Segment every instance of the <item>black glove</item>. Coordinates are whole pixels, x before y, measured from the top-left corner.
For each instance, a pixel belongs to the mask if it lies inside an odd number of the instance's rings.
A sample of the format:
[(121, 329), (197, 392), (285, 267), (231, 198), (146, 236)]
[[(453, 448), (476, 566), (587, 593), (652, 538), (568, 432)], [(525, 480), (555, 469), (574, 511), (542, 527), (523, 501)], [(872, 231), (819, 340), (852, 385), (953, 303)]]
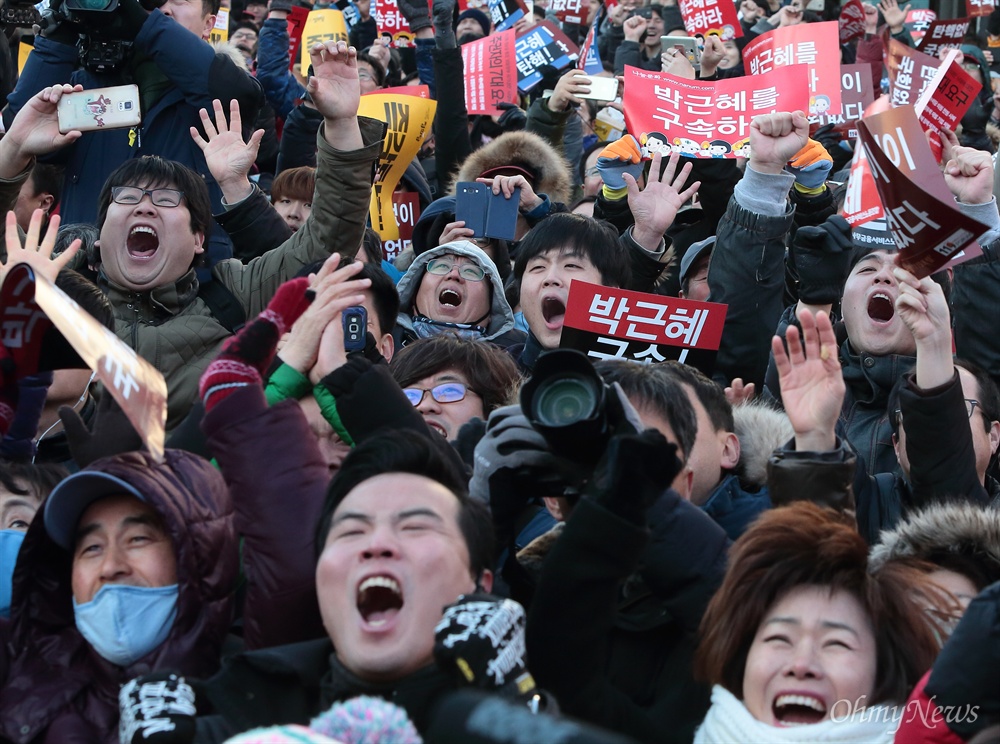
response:
[(195, 718), (196, 714), (195, 695), (192, 689), (181, 676), (167, 672), (156, 672), (132, 680), (123, 686), (119, 694), (120, 720), (119, 735), (121, 744), (140, 744), (146, 742), (153, 744), (188, 744), (194, 741), (196, 730)]
[(488, 690), (496, 690), (516, 696), (530, 692), (536, 686), (525, 666), (525, 610), (515, 601), (486, 594), (473, 594), (460, 597), (458, 601), (445, 609), (442, 619), (435, 628), (434, 658), (439, 667), (455, 674), (461, 684)]
[(432, 6), (436, 44), (439, 49), (453, 49), (457, 47), (457, 42), (454, 31), (456, 0), (433, 0)]
[(798, 279), (798, 299), (807, 304), (819, 305), (836, 303), (840, 298), (849, 272), (854, 248), (849, 224), (841, 215), (832, 215), (821, 225), (800, 228), (796, 233), (790, 252), (791, 269)]
[(290, 12), (295, 5), (294, 0), (270, 0), (268, 7), (268, 11)]
[(664, 491), (668, 489), (683, 466), (678, 458), (676, 445), (669, 443), (658, 430), (648, 429), (639, 433), (625, 432), (612, 437), (587, 486), (584, 495), (620, 517), (640, 526), (646, 524), (646, 511)]
[(88, 429), (87, 425), (76, 411), (67, 405), (59, 409), (59, 416), (62, 421), (73, 460), (82, 468), (103, 457), (141, 449), (143, 445), (143, 441), (109, 391), (105, 390), (92, 419), (92, 428)]
[(423, 29), (431, 27), (430, 12), (427, 2), (424, 0), (397, 0), (397, 4), (401, 12), (409, 24), (411, 31), (415, 33)]
[(505, 112), (498, 118), (497, 123), (504, 132), (521, 131), (526, 128), (527, 117), (525, 112), (515, 104), (503, 102), (497, 106)]

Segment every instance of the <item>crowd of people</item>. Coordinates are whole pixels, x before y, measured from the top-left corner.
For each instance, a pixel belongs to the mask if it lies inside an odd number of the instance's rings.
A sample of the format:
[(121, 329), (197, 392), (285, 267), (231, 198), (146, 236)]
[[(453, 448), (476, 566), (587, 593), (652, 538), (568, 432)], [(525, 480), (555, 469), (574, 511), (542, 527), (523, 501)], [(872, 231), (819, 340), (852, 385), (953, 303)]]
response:
[[(0, 278), (0, 741), (23, 744), (234, 742), (699, 742), (1000, 742), (1000, 340), (990, 319), (1000, 308), (1000, 214), (997, 210), (1000, 64), (1000, 10), (962, 43), (963, 67), (983, 86), (957, 131), (942, 130), (941, 173), (959, 211), (983, 224), (980, 255), (929, 276), (916, 275), (893, 244), (858, 241), (841, 210), (854, 143), (828, 127), (812, 134), (807, 112), (777, 111), (754, 117), (744, 158), (689, 158), (674, 150), (645, 156), (636, 131), (605, 142), (588, 74), (543, 67), (542, 82), (496, 117), (467, 113), (461, 47), (496, 32), (488, 7), (458, 9), (454, 0), (398, 0), (412, 43), (388, 44), (365, 0), (346, 7), (350, 38), (313, 43), (306, 70), (289, 60), (291, 0), (233, 4), (227, 42), (210, 44), (220, 0), (118, 1), (106, 29), (128, 52), (118, 63), (93, 65), (93, 27), (67, 20), (38, 27), (21, 74), (14, 73), (20, 29), (3, 35), (0, 201), (7, 209)], [(744, 75), (742, 48), (770, 29), (838, 18), (838, 2), (814, 13), (797, 0), (740, 0), (740, 38), (704, 37), (699, 69), (660, 37), (687, 35), (677, 4), (592, 1), (582, 23), (561, 26), (578, 43), (593, 27), (606, 78), (632, 66), (710, 82)], [(591, 358), (562, 344), (573, 281), (727, 306), (714, 367)], [(163, 456), (128, 407), (70, 352), (54, 327), (32, 346), (10, 286), (23, 263), (162, 374), (167, 392)], [(370, 226), (369, 211), (387, 124), (358, 114), (363, 95), (402, 85), (426, 85), (438, 105), (433, 127), (397, 186), (420, 206), (410, 245), (397, 255)], [(85, 132), (59, 125), (63, 97), (97, 87), (137, 84), (142, 125)], [(912, 45), (904, 6), (884, 0), (866, 7), (864, 36), (841, 46), (843, 64), (868, 63), (879, 95), (888, 38)], [(485, 237), (456, 217), (458, 182), (478, 182), (518, 207), (513, 240)], [(557, 16), (538, 0), (516, 29)]]

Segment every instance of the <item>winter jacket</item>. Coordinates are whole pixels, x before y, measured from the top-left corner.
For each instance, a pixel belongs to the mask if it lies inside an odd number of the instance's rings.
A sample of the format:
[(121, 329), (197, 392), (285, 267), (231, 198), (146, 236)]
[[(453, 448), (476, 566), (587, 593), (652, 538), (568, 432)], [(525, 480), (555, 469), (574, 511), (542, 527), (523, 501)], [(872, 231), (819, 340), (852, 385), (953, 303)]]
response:
[(118, 743), (118, 687), (132, 678), (157, 670), (176, 670), (191, 676), (207, 676), (218, 668), (222, 644), (232, 620), (233, 597), (238, 577), (239, 554), (231, 498), (220, 475), (207, 461), (187, 453), (167, 449), (166, 459), (175, 475), (168, 478), (150, 469), (155, 467), (148, 453), (133, 452), (97, 461), (93, 465), (134, 485), (162, 517), (176, 553), (179, 590), (176, 619), (167, 639), (151, 653), (123, 670), (97, 655), (76, 629), (71, 599), (72, 555), (51, 541), (41, 518), (31, 522), (15, 569), (9, 648), (11, 654), (10, 671), (0, 692), (0, 739), (18, 744)]
[(250, 197), (227, 211), (213, 216), (218, 225), (229, 235), (234, 247), (234, 258), (246, 263), (281, 245), (292, 236), (293, 232), (278, 212), (273, 208), (269, 199), (260, 189), (255, 188)]
[[(245, 264), (234, 258), (213, 266), (212, 275), (236, 297), (250, 319), (264, 309), (278, 287), (304, 266), (329, 256), (334, 250), (353, 255), (361, 242), (367, 216), (373, 162), (381, 150), (384, 125), (376, 120), (360, 118), (365, 148), (351, 152), (336, 151), (321, 134), (318, 138), (320, 156), (316, 176), (316, 196), (313, 209), (304, 225), (283, 245)], [(198, 280), (192, 269), (172, 285), (158, 287), (147, 293), (136, 293), (113, 284), (102, 272), (99, 283), (109, 296), (115, 312), (118, 336), (164, 374), (168, 388), (168, 431), (183, 420), (196, 396), (200, 377), (230, 333), (198, 295)], [(252, 209), (253, 196), (239, 206)]]
[(289, 69), (289, 42), (288, 25), (287, 20), (268, 18), (261, 25), (258, 41), (256, 75), (266, 97), (278, 117), (286, 118), (306, 91), (294, 76)]
[[(97, 197), (108, 175), (127, 159), (154, 154), (180, 162), (198, 172), (206, 182), (214, 211), (222, 211), (221, 192), (189, 130), (191, 126), (202, 129), (198, 109), (212, 110), (212, 99), (221, 99), (225, 110), (232, 99), (239, 103), (242, 121), (249, 125), (256, 120), (263, 96), (258, 82), (223, 53), (216, 54), (211, 46), (157, 10), (151, 11), (135, 40), (135, 49), (146, 54), (170, 81), (160, 98), (142, 112), (142, 123), (138, 130), (122, 129), (86, 133), (71, 146), (53, 156), (52, 160), (66, 165), (65, 179), (59, 209), (64, 224), (79, 222), (97, 223)], [(77, 69), (79, 61), (77, 46), (62, 44), (40, 36), (11, 96), (3, 117), (7, 125), (32, 96), (47, 86), (69, 82), (90, 89), (133, 82), (126, 73), (97, 74)], [(231, 249), (224, 235), (209, 236), (207, 250), (210, 264), (231, 256)]]
[(650, 71), (661, 71), (661, 60), (659, 54), (652, 58), (647, 58), (643, 46), (639, 42), (628, 40), (623, 40), (618, 47), (614, 56), (614, 70), (616, 75), (623, 75), (626, 66), (631, 66)]
[(1000, 314), (1000, 295), (996, 292), (1000, 284), (1000, 241), (982, 244), (983, 255), (955, 266), (953, 287), (951, 298), (955, 345), (958, 356), (975, 364), (988, 371), (995, 382), (1000, 386), (1000, 344), (993, 324), (983, 320)]
[[(526, 130), (538, 134), (551, 144), (571, 168), (571, 173), (575, 176), (583, 151), (583, 137), (582, 120), (574, 115), (575, 109), (571, 107), (561, 112), (549, 110), (546, 99), (538, 98), (528, 108), (527, 115)], [(582, 195), (582, 185), (578, 184), (579, 179), (574, 178), (572, 192), (569, 201), (575, 203)]]
[(650, 507), (648, 530), (626, 521), (589, 499), (580, 499), (541, 567), (541, 574), (529, 613), (526, 637), (532, 672), (540, 686), (554, 694), (564, 712), (645, 742), (689, 742), (709, 706), (709, 689), (694, 682), (691, 669), (698, 628), (704, 609), (723, 577), (728, 540), (719, 527), (671, 490)]
[(418, 337), (413, 324), (413, 317), (416, 309), (414, 304), (429, 261), (446, 254), (452, 254), (469, 258), (476, 262), (486, 273), (485, 281), (489, 281), (491, 288), (491, 310), (482, 338), (504, 347), (523, 342), (525, 334), (515, 330), (513, 313), (506, 299), (502, 282), (498, 270), (488, 255), (469, 241), (463, 240), (440, 245), (417, 256), (397, 285), (400, 299), (400, 311), (397, 321), (398, 328), (402, 329), (402, 344), (408, 343)]

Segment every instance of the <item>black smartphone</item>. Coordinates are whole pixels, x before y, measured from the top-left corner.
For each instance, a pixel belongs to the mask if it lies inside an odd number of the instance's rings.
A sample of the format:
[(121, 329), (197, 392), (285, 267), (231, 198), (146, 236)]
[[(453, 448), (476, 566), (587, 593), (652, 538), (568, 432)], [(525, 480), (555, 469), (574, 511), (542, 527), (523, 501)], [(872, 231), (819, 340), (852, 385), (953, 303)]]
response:
[(513, 240), (515, 236), (519, 204), (520, 188), (516, 188), (509, 199), (501, 193), (494, 196), (491, 185), (475, 182), (461, 182), (456, 185), (456, 220), (464, 220), (467, 228), (472, 229), (476, 238), (485, 237), (508, 240)]
[(362, 306), (352, 306), (343, 311), (342, 315), (344, 344), (345, 351), (349, 353), (364, 350), (366, 344), (367, 324), (367, 310)]

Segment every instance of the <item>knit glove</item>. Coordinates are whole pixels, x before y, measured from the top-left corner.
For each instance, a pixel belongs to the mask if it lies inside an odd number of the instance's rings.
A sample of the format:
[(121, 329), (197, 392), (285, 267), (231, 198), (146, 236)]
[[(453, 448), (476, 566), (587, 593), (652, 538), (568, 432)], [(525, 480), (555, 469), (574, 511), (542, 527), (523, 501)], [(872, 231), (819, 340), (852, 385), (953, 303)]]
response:
[(270, 0), (268, 7), (268, 11), (290, 12), (295, 4), (292, 0)]
[(605, 186), (612, 190), (627, 189), (627, 185), (623, 177), (625, 173), (631, 174), (636, 179), (643, 173), (642, 153), (638, 142), (633, 135), (624, 135), (619, 139), (607, 145), (601, 152), (597, 161), (597, 167)]
[(795, 176), (795, 187), (800, 191), (813, 194), (819, 192), (823, 187), (832, 167), (833, 161), (825, 147), (814, 139), (809, 139), (806, 145), (786, 164), (786, 170)]
[(74, 462), (82, 468), (101, 458), (138, 450), (143, 447), (143, 440), (110, 392), (105, 390), (96, 408), (89, 428), (77, 411), (69, 406), (62, 406), (58, 412)]
[(423, 29), (431, 27), (430, 10), (426, 0), (397, 0), (397, 4), (402, 14), (409, 24), (411, 31), (415, 33)]
[(654, 429), (647, 429), (638, 433), (625, 432), (612, 437), (585, 490), (584, 495), (618, 516), (640, 527), (646, 525), (646, 511), (664, 491), (668, 489), (683, 466), (678, 458), (676, 445), (669, 443), (661, 433)]
[(219, 355), (208, 367), (200, 379), (199, 392), (207, 412), (238, 388), (262, 383), (263, 375), (273, 361), (278, 341), (302, 314), (316, 295), (308, 290), (308, 278), (301, 277), (284, 283), (279, 288), (265, 310), (234, 337), (226, 341)]
[(23, 378), (17, 384), (17, 397), (15, 412), (0, 446), (0, 457), (11, 460), (24, 461), (30, 460), (35, 453), (35, 437), (48, 392), (53, 380), (53, 372), (47, 371)]
[(842, 216), (834, 214), (820, 225), (802, 227), (796, 233), (789, 255), (792, 273), (798, 278), (798, 298), (804, 303), (817, 305), (832, 304), (838, 301), (849, 272), (854, 248), (849, 224)]
[(457, 48), (454, 26), (456, 0), (433, 0), (432, 6), (433, 22), (435, 33), (435, 42), (438, 49), (453, 49)]
[(461, 684), (488, 690), (502, 690), (515, 695), (530, 691), (536, 686), (525, 664), (525, 610), (518, 602), (485, 594), (462, 595), (458, 601), (445, 609), (442, 619), (435, 628), (434, 658), (439, 667), (454, 674)]
[(504, 102), (498, 103), (498, 108), (505, 111), (498, 119), (497, 123), (504, 132), (523, 131), (526, 127), (527, 118), (526, 112), (515, 104)]

